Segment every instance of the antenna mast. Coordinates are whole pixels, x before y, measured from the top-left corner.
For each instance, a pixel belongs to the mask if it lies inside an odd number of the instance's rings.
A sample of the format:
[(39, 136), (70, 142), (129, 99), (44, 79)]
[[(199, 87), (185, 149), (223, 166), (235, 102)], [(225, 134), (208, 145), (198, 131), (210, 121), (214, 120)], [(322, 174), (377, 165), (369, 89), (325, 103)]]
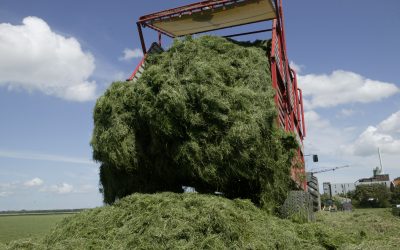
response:
[(381, 158), (380, 149), (378, 146), (378, 153), (380, 164), (380, 165), (381, 174), (384, 174), (383, 169), (382, 161)]

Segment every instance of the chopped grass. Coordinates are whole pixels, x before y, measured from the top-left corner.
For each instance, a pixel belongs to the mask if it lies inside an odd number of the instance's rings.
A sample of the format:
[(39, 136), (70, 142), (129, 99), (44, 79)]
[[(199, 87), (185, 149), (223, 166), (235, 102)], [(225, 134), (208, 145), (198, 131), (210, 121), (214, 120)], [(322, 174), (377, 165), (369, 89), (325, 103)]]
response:
[(278, 218), (265, 212), (247, 200), (232, 200), (212, 195), (160, 193), (151, 195), (145, 194), (135, 194), (122, 199), (112, 205), (85, 211), (64, 220), (41, 240), (25, 240), (14, 242), (8, 245), (8, 249), (396, 249), (399, 243), (398, 232), (400, 232), (400, 218), (392, 216), (389, 209), (356, 210), (355, 212), (319, 213), (317, 217), (317, 222), (301, 224)]
[(323, 212), (318, 214), (318, 225), (330, 228), (334, 233), (333, 235), (340, 233), (346, 236), (345, 240), (342, 244), (345, 249), (397, 249), (400, 245), (400, 239), (399, 235), (400, 231), (400, 218), (392, 215), (390, 208), (374, 209), (358, 209), (353, 212), (339, 212), (335, 213)]

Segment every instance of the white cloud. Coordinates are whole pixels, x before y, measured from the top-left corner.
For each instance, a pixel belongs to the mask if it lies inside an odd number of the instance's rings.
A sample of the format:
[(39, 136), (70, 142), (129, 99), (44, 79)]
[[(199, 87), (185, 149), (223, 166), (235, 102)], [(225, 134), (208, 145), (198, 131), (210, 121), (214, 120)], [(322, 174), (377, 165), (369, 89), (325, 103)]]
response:
[(75, 186), (71, 184), (64, 182), (60, 184), (59, 184), (42, 187), (39, 191), (43, 192), (59, 194), (72, 194), (70, 193), (76, 194), (93, 193), (97, 193), (98, 191), (97, 187), (93, 185), (89, 184), (79, 185), (81, 186)]
[(118, 59), (121, 61), (128, 61), (135, 58), (139, 58), (143, 57), (143, 53), (141, 49), (137, 48), (133, 49), (133, 50), (126, 48), (123, 52), (123, 56)]
[(293, 61), (290, 61), (290, 66), (297, 74), (301, 73), (303, 68), (306, 68), (304, 67), (306, 66), (297, 64)]
[(331, 124), (329, 120), (322, 118), (317, 112), (313, 111), (306, 111), (305, 114), (306, 130), (305, 149), (307, 154), (317, 154), (336, 155), (339, 151), (339, 145), (344, 144), (349, 138), (348, 131), (336, 128)]
[(355, 115), (355, 111), (352, 109), (348, 108), (344, 108), (340, 110), (339, 117), (349, 117), (353, 115), (354, 113)]
[(118, 72), (117, 72), (114, 74), (113, 75), (112, 81), (123, 81), (127, 79), (129, 75), (129, 73), (125, 73), (120, 71)]
[(349, 71), (337, 70), (328, 75), (320, 75), (310, 74), (302, 76), (298, 76), (300, 87), (303, 89), (304, 103), (307, 109), (312, 109), (320, 107), (326, 108), (349, 103), (368, 103), (381, 100), (391, 96), (399, 92), (399, 88), (394, 84), (369, 79)]
[(0, 86), (7, 86), (9, 90), (18, 89), (24, 89), (30, 91), (39, 91), (46, 94), (73, 101), (86, 101), (95, 99), (96, 95), (96, 83), (89, 80), (95, 68), (94, 59), (91, 54), (83, 51), (78, 41), (72, 37), (67, 38), (54, 32), (45, 21), (37, 17), (27, 17), (22, 20), (22, 25), (14, 25), (7, 23), (0, 23)]
[(16, 181), (8, 183), (0, 183), (0, 197), (7, 197), (14, 193), (18, 190), (20, 186), (20, 182)]
[(306, 111), (304, 114), (306, 123), (310, 125), (310, 129), (322, 129), (330, 127), (330, 122), (327, 120), (322, 119), (318, 113), (314, 111), (310, 110), (312, 111)]
[(0, 193), (0, 197), (7, 197), (12, 194), (14, 194), (12, 192), (2, 191)]
[(88, 184), (84, 184), (86, 185), (83, 185), (79, 187), (74, 190), (77, 193), (85, 193), (94, 192), (98, 192), (97, 186), (96, 188), (95, 186)]
[(45, 187), (40, 190), (40, 191), (45, 192), (55, 193), (60, 194), (66, 194), (71, 193), (75, 190), (74, 189), (73, 185), (66, 183), (61, 183), (63, 184), (48, 186), (50, 187)]
[(380, 123), (378, 127), (380, 131), (390, 133), (400, 133), (400, 111), (394, 113), (389, 117), (385, 120)]
[(56, 189), (55, 189), (57, 193), (63, 194), (70, 193), (73, 191), (73, 186), (67, 183), (64, 183), (58, 186), (56, 186)]
[(369, 126), (366, 130), (362, 132), (356, 140), (352, 143), (348, 145), (343, 146), (342, 149), (354, 155), (362, 156), (366, 156), (376, 154), (378, 146), (382, 153), (388, 154), (392, 154), (396, 155), (400, 154), (400, 137), (398, 134), (400, 131), (400, 111), (398, 111), (380, 123), (376, 126)]
[[(356, 114), (367, 114), (364, 110), (354, 109), (352, 103), (368, 103), (382, 100), (399, 92), (399, 87), (391, 83), (371, 80), (354, 73), (346, 71), (335, 71), (327, 75), (312, 74), (299, 76), (299, 85), (303, 90), (306, 106), (305, 119), (307, 132), (304, 144), (306, 154), (319, 154), (319, 163), (314, 163), (306, 156), (306, 166), (308, 170), (313, 168), (334, 167), (345, 165), (350, 165), (350, 167), (339, 171), (318, 174), (320, 184), (327, 181), (335, 183), (340, 182), (353, 182), (360, 178), (369, 177), (372, 173), (372, 169), (380, 164), (376, 148), (380, 147), (385, 172), (390, 174), (391, 179), (400, 175), (400, 171), (398, 167), (400, 151), (400, 111), (396, 112), (375, 126), (371, 126), (364, 130), (359, 125), (353, 126), (347, 122), (347, 118)], [(342, 105), (336, 115), (332, 114), (337, 109), (323, 109), (316, 110), (316, 108), (329, 108)], [(363, 123), (360, 119), (357, 124)], [(368, 119), (364, 115), (362, 119)]]
[(41, 186), (43, 184), (43, 180), (42, 180), (39, 178), (34, 178), (34, 179), (27, 181), (24, 183), (24, 186), (29, 187), (34, 187)]
[(0, 158), (11, 158), (16, 159), (37, 160), (46, 161), (63, 162), (81, 164), (95, 164), (95, 162), (91, 160), (79, 158), (69, 157), (70, 156), (53, 155), (40, 153), (30, 152), (21, 152), (13, 151), (1, 150), (0, 148)]

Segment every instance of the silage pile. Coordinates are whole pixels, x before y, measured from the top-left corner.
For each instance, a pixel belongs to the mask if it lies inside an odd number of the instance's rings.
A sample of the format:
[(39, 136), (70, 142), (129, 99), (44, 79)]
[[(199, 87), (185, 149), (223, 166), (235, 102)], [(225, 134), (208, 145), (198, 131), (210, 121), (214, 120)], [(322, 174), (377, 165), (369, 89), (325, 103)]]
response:
[(65, 219), (41, 240), (21, 240), (8, 244), (7, 249), (335, 249), (343, 244), (352, 242), (350, 234), (343, 234), (323, 225), (313, 224), (298, 224), (269, 215), (246, 200), (231, 200), (221, 197), (211, 195), (189, 194), (162, 193), (158, 194), (136, 194), (123, 198), (112, 205), (85, 211)]
[(170, 49), (164, 53), (151, 55), (146, 62), (146, 69), (139, 80), (135, 83), (115, 82), (97, 102), (94, 112), (94, 129), (92, 141), (94, 159), (101, 163), (100, 176), (104, 201), (110, 203), (132, 193), (151, 193), (163, 191), (182, 192), (182, 186), (190, 186), (202, 193), (222, 192), (227, 198), (246, 198), (269, 210), (276, 209), (284, 200), (290, 184), (290, 168), (294, 150), (297, 146), (293, 137), (277, 128), (275, 123), (276, 111), (273, 100), (274, 94), (271, 84), (268, 43), (264, 42), (248, 43), (239, 43), (218, 37), (204, 36), (196, 39), (188, 38), (175, 41)]

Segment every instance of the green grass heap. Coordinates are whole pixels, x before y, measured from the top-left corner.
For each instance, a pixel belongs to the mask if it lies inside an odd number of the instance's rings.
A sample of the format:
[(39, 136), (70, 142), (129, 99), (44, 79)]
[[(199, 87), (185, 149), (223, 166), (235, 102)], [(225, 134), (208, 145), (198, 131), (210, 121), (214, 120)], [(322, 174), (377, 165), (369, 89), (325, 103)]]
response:
[(400, 218), (392, 215), (390, 209), (360, 209), (353, 212), (319, 212), (315, 223), (295, 223), (286, 219), (280, 219), (255, 206), (251, 201), (238, 199), (232, 200), (212, 195), (163, 193), (157, 194), (136, 194), (123, 198), (112, 205), (88, 210), (66, 218), (48, 233), (39, 238), (18, 240), (5, 245), (0, 243), (0, 249), (16, 250), (67, 249), (372, 249), (397, 249), (400, 243), (398, 235), (400, 228)]
[(169, 50), (160, 54), (153, 54), (146, 60), (146, 69), (137, 82), (115, 82), (97, 102), (94, 112), (94, 129), (92, 141), (94, 159), (102, 164), (100, 174), (103, 195), (105, 203), (111, 203), (118, 199), (135, 192), (150, 193), (161, 191), (182, 192), (182, 186), (190, 186), (202, 193), (222, 192), (227, 198), (247, 198), (268, 209), (273, 209), (283, 202), (290, 184), (290, 168), (296, 143), (294, 137), (283, 132), (276, 127), (276, 112), (268, 58), (269, 49), (266, 42), (240, 43), (218, 37), (205, 36), (195, 39), (189, 38), (175, 41)]

